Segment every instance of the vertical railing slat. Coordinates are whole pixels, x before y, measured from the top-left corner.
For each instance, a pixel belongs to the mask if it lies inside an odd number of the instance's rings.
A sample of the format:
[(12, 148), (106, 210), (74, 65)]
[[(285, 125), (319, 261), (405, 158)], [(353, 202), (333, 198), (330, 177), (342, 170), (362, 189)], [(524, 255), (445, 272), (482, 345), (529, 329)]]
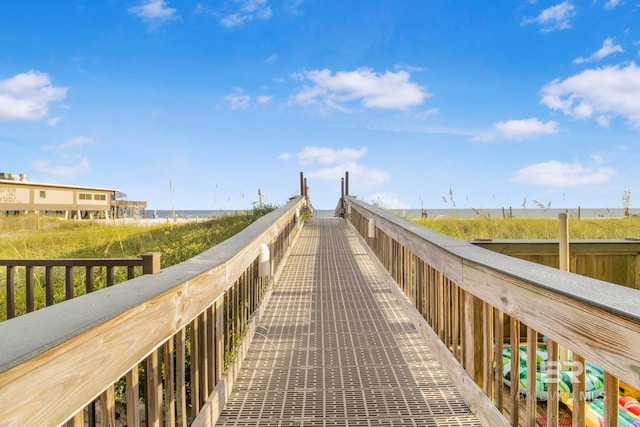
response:
[(559, 419), (559, 403), (560, 399), (558, 383), (560, 370), (561, 366), (559, 364), (559, 348), (558, 344), (550, 339), (547, 339), (547, 355), (548, 376), (547, 389), (548, 393), (547, 404), (547, 427), (558, 427)]
[(494, 357), (495, 365), (493, 382), (494, 380), (494, 393), (493, 402), (501, 413), (504, 407), (503, 390), (503, 374), (504, 368), (503, 361), (504, 339), (504, 313), (496, 308), (494, 311)]
[(116, 427), (115, 401), (115, 391), (113, 385), (105, 390), (100, 396), (100, 427)]
[(515, 427), (519, 425), (519, 389), (520, 367), (519, 359), (520, 339), (520, 322), (516, 319), (510, 316), (510, 346), (511, 354), (510, 377), (511, 386), (510, 387), (510, 419), (511, 425)]
[(572, 388), (573, 400), (572, 423), (574, 427), (581, 426), (579, 427), (585, 426), (586, 422), (586, 360), (581, 356), (573, 353), (572, 361), (573, 381)]
[(619, 421), (619, 380), (618, 378), (606, 372), (604, 373), (604, 393), (605, 397), (604, 404), (604, 422), (607, 427), (619, 427)]
[(137, 363), (132, 369), (128, 371), (125, 378), (126, 383), (125, 388), (126, 386), (127, 418), (127, 426), (138, 427), (140, 424), (139, 389), (139, 367)]
[(186, 328), (181, 328), (176, 335), (176, 419), (176, 425), (179, 427), (186, 427), (188, 422), (187, 420), (188, 416), (186, 386)]
[(74, 278), (73, 274), (74, 266), (65, 266), (65, 300), (69, 300), (74, 298)]
[[(538, 333), (532, 328), (527, 326), (527, 379), (526, 412), (526, 427), (536, 427), (537, 395), (537, 374), (537, 341)], [(514, 360), (512, 355), (512, 365)]]
[(94, 275), (94, 267), (92, 266), (86, 266), (85, 269), (85, 289), (87, 294), (93, 292), (94, 290), (94, 284), (95, 280)]
[(45, 268), (45, 292), (46, 306), (50, 306), (54, 304), (54, 287), (55, 283), (54, 274), (54, 267), (48, 264)]
[(35, 278), (34, 267), (29, 265), (25, 267), (26, 292), (26, 312), (33, 312), (35, 308), (35, 299), (34, 284)]
[(10, 319), (16, 316), (15, 293), (15, 267), (10, 265), (6, 266), (6, 274), (7, 278), (6, 285), (6, 300), (7, 318)]
[(157, 348), (146, 358), (145, 363), (146, 394), (145, 399), (147, 418), (147, 425), (151, 427), (160, 427), (162, 424), (162, 388), (159, 371), (160, 370), (159, 355), (159, 350)]
[(176, 423), (175, 406), (175, 376), (174, 353), (174, 345), (173, 336), (165, 342), (163, 350), (164, 362), (164, 375), (165, 405), (165, 427), (175, 427)]

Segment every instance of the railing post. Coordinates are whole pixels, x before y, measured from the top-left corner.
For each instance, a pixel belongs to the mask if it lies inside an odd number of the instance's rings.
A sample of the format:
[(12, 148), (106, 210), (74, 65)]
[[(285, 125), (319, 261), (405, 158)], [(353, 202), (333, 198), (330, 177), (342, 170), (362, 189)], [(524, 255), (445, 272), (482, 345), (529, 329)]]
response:
[(345, 173), (345, 195), (349, 195), (349, 173), (347, 170)]
[(305, 184), (304, 173), (302, 172), (300, 172), (300, 195), (304, 197), (306, 196), (305, 188)]
[(150, 252), (142, 254), (143, 266), (143, 274), (156, 274), (161, 271), (161, 266), (160, 262), (161, 252)]

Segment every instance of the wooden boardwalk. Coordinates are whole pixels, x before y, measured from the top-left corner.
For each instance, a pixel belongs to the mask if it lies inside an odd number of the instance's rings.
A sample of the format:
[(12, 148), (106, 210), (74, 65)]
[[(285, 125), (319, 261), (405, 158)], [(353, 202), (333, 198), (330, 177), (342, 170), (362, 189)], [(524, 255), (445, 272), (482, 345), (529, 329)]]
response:
[(391, 286), (395, 286), (359, 236), (344, 220), (336, 218), (313, 218), (306, 223), (284, 267), (246, 357), (232, 393), (218, 421), (218, 426), (481, 426), (480, 422), (469, 410), (455, 386), (436, 359), (434, 354), (403, 311)]

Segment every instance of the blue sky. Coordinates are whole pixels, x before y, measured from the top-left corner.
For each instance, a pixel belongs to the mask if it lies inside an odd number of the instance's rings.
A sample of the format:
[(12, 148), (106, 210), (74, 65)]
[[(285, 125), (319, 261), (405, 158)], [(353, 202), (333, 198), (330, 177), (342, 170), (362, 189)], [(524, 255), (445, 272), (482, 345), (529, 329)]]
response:
[(267, 203), (280, 205), (299, 191), (299, 171), (305, 171), (315, 208), (334, 208), (340, 193), (340, 178), (349, 170), (351, 194), (390, 208), (489, 208), (533, 206), (621, 208), (623, 195), (630, 192), (632, 208), (640, 194), (640, 0), (543, 1), (401, 0), (339, 1), (327, 0), (173, 0), (37, 1), (4, 2), (0, 10), (0, 172), (27, 173), (29, 180), (119, 189), (133, 200), (147, 200), (151, 209), (244, 209), (256, 202), (261, 188)]

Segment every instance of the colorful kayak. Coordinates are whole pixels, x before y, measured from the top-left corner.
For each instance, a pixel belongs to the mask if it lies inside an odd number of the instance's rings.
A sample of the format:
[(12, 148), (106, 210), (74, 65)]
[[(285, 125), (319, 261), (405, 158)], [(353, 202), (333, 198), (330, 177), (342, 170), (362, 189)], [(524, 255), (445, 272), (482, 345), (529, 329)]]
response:
[[(604, 420), (604, 402), (601, 398), (587, 403), (586, 404), (586, 415), (587, 427), (602, 427), (605, 425)], [(619, 401), (619, 416), (618, 423), (619, 427), (640, 427), (640, 417), (637, 416), (625, 409), (621, 401)], [(564, 402), (569, 409), (573, 410), (573, 402), (571, 398), (568, 401)], [(637, 404), (639, 403), (634, 398), (633, 400)]]
[[(536, 358), (536, 388), (535, 395), (537, 400), (546, 400), (548, 393), (547, 387), (548, 383), (548, 372), (547, 368), (548, 354), (546, 349), (538, 346)], [(594, 365), (587, 363), (586, 370), (586, 399), (591, 400), (596, 399), (602, 396), (604, 392), (604, 375), (602, 371)], [(560, 396), (563, 400), (570, 399), (573, 387), (573, 374), (571, 360), (562, 364), (558, 373), (558, 389)], [(519, 356), (519, 389), (521, 394), (526, 394), (527, 380), (527, 347), (525, 345), (520, 347)], [(512, 358), (511, 357), (511, 348), (508, 347), (503, 350), (503, 380), (506, 385), (510, 387), (512, 382), (511, 375)]]

